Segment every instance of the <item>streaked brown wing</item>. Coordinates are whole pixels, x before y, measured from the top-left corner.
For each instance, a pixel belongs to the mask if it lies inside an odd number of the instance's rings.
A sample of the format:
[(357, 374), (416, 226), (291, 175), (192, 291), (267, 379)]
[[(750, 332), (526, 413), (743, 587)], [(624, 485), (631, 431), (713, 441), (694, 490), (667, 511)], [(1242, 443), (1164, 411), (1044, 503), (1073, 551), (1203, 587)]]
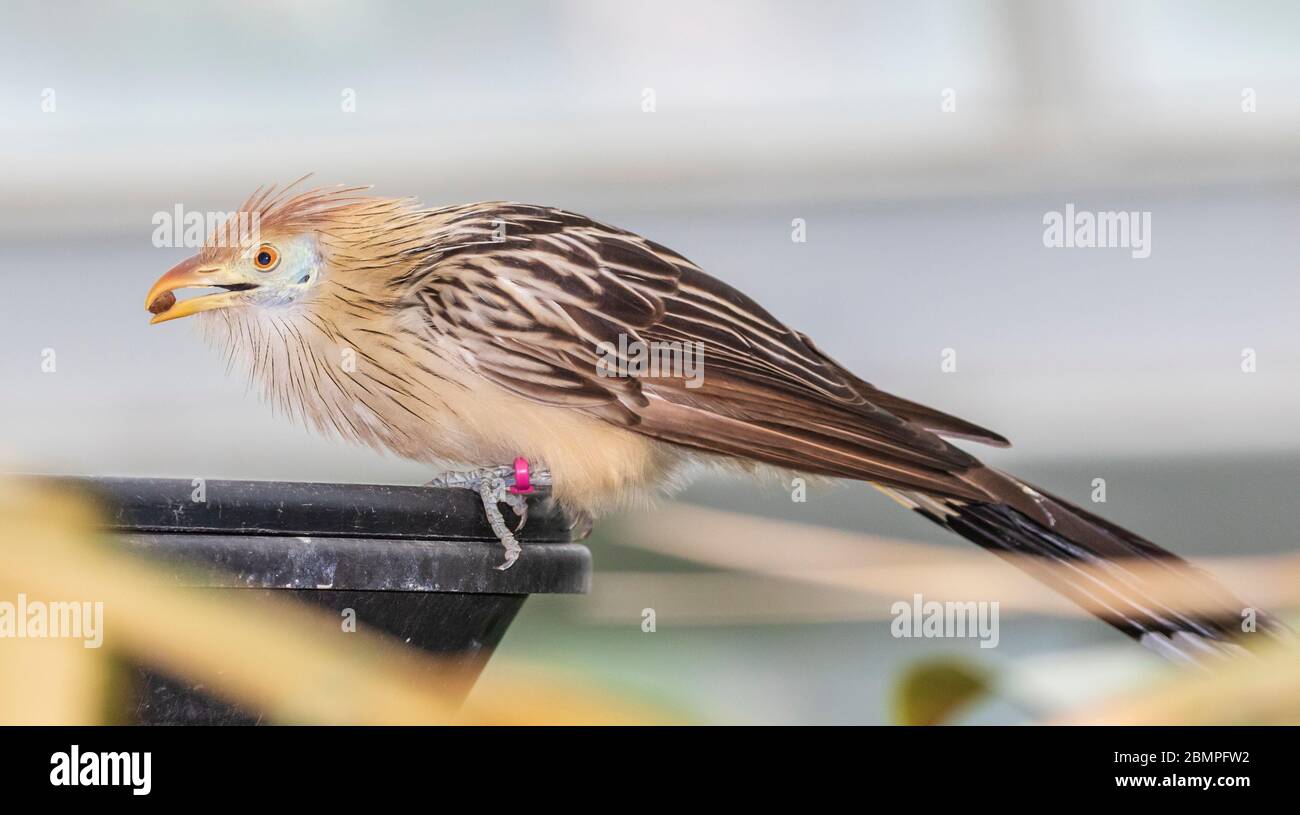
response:
[[(985, 498), (985, 494), (956, 476), (976, 462), (931, 430), (1005, 444), (1001, 437), (946, 414), (885, 394), (852, 375), (745, 295), (711, 277), (678, 254), (638, 236), (567, 212), (516, 204), (479, 204), (457, 210), (450, 218), (445, 238), (429, 249), (430, 261), (402, 281), (404, 303), (418, 312), (433, 337), (450, 337), (465, 363), (496, 384), (535, 401), (587, 411), (646, 435), (712, 453), (748, 458), (812, 473), (865, 480), (957, 498)], [(618, 346), (620, 333), (628, 343), (689, 342), (704, 345), (703, 381), (693, 388), (682, 377), (602, 377), (600, 344)]]

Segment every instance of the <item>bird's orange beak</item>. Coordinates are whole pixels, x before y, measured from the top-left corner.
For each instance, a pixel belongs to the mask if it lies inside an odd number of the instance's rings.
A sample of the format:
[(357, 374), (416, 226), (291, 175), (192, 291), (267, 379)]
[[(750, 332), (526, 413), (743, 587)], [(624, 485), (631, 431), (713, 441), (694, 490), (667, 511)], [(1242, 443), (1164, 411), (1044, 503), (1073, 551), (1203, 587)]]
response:
[[(156, 281), (146, 297), (146, 309), (155, 315), (150, 322), (154, 324), (184, 317), (200, 312), (228, 307), (239, 301), (238, 293), (257, 286), (216, 263), (205, 264), (196, 256), (176, 265)], [(187, 287), (222, 288), (226, 290), (196, 297), (181, 301), (176, 300), (174, 292)]]

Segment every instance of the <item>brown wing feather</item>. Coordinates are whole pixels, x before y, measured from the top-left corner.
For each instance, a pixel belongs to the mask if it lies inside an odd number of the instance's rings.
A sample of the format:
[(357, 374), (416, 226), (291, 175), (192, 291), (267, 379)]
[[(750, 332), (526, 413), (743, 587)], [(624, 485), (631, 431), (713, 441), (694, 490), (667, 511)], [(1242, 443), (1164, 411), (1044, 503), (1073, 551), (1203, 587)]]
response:
[[(678, 254), (633, 234), (563, 211), (516, 204), (480, 204), (455, 210), (424, 265), (398, 282), (405, 305), (417, 310), (431, 334), (451, 338), (465, 362), (486, 378), (526, 398), (590, 412), (649, 436), (717, 454), (747, 458), (813, 473), (864, 480), (956, 498), (979, 499), (988, 496), (960, 476), (977, 462), (930, 431), (950, 432), (999, 444), (1001, 437), (937, 411), (883, 393), (848, 372), (745, 295), (710, 276)], [(704, 346), (704, 377), (700, 387), (688, 388), (682, 378), (625, 378), (601, 376), (599, 343), (617, 344), (620, 333), (632, 342), (690, 341)]]

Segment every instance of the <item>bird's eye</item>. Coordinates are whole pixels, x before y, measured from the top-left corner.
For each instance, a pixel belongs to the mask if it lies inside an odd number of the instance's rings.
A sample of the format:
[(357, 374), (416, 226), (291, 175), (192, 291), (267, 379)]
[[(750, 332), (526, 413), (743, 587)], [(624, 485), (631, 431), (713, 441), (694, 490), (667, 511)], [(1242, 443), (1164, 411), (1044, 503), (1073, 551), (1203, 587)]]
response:
[(260, 271), (264, 272), (268, 272), (275, 268), (278, 264), (281, 256), (276, 248), (269, 244), (261, 244), (257, 250), (253, 258), (255, 267)]

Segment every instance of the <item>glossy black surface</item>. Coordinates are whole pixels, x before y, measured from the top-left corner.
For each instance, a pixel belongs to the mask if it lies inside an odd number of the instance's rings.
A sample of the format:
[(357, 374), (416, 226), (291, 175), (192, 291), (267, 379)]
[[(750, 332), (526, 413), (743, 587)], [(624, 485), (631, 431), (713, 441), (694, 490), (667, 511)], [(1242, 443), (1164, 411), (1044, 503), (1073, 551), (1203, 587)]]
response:
[[(207, 480), (200, 485), (181, 479), (57, 478), (58, 483), (93, 494), (103, 508), (117, 544), (172, 568), (163, 571), (171, 584), (202, 592), (251, 592), (295, 599), (339, 613), (322, 617), (322, 631), (349, 641), (341, 622), (345, 609), (355, 616), (357, 629), (381, 632), (442, 658), (430, 667), (430, 683), (456, 698), (466, 693), (530, 593), (583, 593), (590, 587), (591, 553), (571, 536), (576, 525), (535, 498), (526, 528), (519, 536), (524, 551), (509, 570), (497, 571), (504, 551), (486, 523), (478, 495), (467, 490), (388, 486)], [(146, 657), (128, 666), (130, 693), (119, 719), (144, 724), (253, 724), (267, 721), (261, 711), (236, 707), (208, 695), (200, 683), (155, 671)]]
[[(59, 477), (50, 480), (69, 487), (86, 490), (99, 497), (107, 512), (111, 528), (126, 531), (257, 534), (307, 536), (383, 537), (430, 540), (495, 540), (476, 493), (465, 489), (442, 489), (417, 486), (289, 482), (99, 477), (95, 478)], [(566, 542), (584, 537), (590, 528), (584, 523), (577, 524), (548, 506), (549, 502), (540, 496), (530, 499), (529, 522), (518, 538), (523, 542)], [(506, 506), (501, 507), (512, 527), (517, 520)]]

